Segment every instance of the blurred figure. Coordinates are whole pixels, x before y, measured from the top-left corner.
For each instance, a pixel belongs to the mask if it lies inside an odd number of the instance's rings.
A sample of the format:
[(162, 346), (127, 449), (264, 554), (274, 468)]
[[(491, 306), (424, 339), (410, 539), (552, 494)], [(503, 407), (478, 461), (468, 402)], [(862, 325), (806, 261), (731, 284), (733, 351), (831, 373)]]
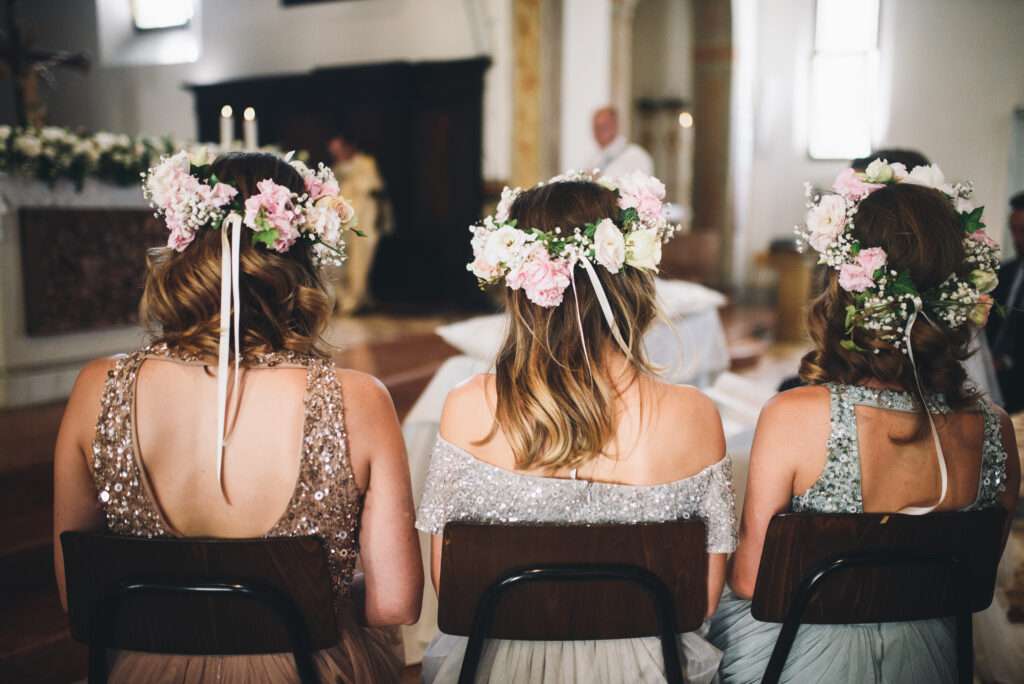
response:
[(992, 294), (995, 301), (1005, 309), (1005, 317), (993, 316), (987, 330), (997, 373), (1007, 412), (1012, 413), (1024, 410), (1024, 264), (1021, 259), (1024, 254), (1024, 192), (1019, 192), (1010, 201), (1009, 222), (1015, 257), (1003, 263), (999, 272), (999, 284)]
[(597, 110), (593, 116), (593, 136), (600, 150), (590, 160), (587, 165), (587, 169), (599, 169), (603, 175), (612, 177), (625, 175), (635, 171), (641, 171), (650, 176), (654, 172), (652, 159), (648, 152), (638, 145), (628, 142), (619, 130), (619, 119), (617, 111), (614, 107), (608, 106)]
[(344, 314), (353, 313), (370, 304), (369, 278), (380, 233), (378, 222), (378, 202), (375, 194), (382, 190), (383, 184), (374, 158), (360, 150), (351, 138), (343, 133), (338, 133), (328, 141), (328, 151), (331, 157), (333, 170), (338, 180), (343, 196), (347, 198), (355, 210), (358, 218), (358, 228), (367, 237), (351, 239), (347, 244), (348, 257), (341, 275), (337, 303), (337, 309)]

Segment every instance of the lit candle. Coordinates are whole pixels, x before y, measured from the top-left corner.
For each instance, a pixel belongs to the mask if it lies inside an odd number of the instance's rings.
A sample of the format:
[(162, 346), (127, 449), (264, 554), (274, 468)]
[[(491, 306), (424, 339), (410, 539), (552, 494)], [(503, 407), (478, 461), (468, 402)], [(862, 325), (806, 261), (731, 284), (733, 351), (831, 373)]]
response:
[(246, 149), (251, 150), (257, 149), (258, 145), (257, 125), (255, 109), (252, 107), (246, 107), (243, 113), (243, 130), (244, 144)]
[(233, 111), (231, 105), (224, 105), (221, 110), (220, 125), (220, 146), (222, 150), (226, 150), (230, 148), (233, 142), (234, 128)]

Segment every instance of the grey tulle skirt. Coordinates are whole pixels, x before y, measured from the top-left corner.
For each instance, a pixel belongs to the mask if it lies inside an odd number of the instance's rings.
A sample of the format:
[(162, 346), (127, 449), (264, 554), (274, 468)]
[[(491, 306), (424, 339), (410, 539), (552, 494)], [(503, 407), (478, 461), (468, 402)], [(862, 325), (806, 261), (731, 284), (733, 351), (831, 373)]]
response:
[[(640, 684), (665, 682), (663, 659), (659, 640), (654, 638), (560, 642), (488, 640), (483, 650), (477, 683), (504, 684), (511, 682), (518, 684), (619, 684), (625, 682)], [(428, 684), (448, 684), (457, 682), (467, 642), (467, 638), (439, 634), (428, 647), (423, 660), (423, 683)], [(700, 631), (678, 635), (680, 648), (684, 661), (684, 678), (688, 683), (705, 684), (714, 681), (722, 654), (703, 637), (707, 630), (706, 624)]]
[[(929, 620), (912, 622), (856, 625), (801, 625), (780, 681), (789, 683), (826, 682), (833, 684), (940, 684), (956, 680), (955, 629), (953, 620)], [(749, 601), (737, 597), (727, 588), (711, 623), (708, 639), (723, 652), (719, 673), (723, 684), (760, 682), (766, 668), (780, 628), (779, 624), (759, 622), (751, 616)]]

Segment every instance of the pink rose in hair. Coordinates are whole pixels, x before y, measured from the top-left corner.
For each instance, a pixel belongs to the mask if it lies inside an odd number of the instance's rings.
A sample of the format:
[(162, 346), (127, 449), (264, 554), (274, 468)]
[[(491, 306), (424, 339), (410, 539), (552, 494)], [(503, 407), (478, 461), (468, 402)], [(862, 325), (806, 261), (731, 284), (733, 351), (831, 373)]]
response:
[(833, 185), (833, 190), (837, 193), (851, 200), (858, 200), (862, 199), (874, 191), (883, 187), (883, 184), (872, 183), (868, 183), (861, 179), (858, 173), (853, 168), (847, 168), (840, 173)]
[(998, 249), (999, 245), (996, 241), (992, 239), (984, 229), (980, 229), (969, 234), (970, 238), (992, 249)]
[(314, 174), (311, 174), (304, 177), (304, 182), (307, 193), (313, 201), (315, 201), (325, 196), (330, 196), (337, 195), (340, 191), (337, 181), (331, 177), (325, 180)]
[(171, 228), (168, 238), (167, 246), (178, 252), (183, 252), (193, 241), (195, 237), (194, 233), (181, 227)]
[(839, 276), (840, 287), (850, 292), (862, 292), (874, 286), (874, 281), (871, 274), (860, 264), (851, 264), (847, 263), (842, 265)]
[(884, 250), (877, 247), (865, 249), (860, 251), (857, 257), (858, 264), (862, 267), (867, 274), (873, 277), (876, 270), (885, 266), (887, 262), (887, 256)]
[(219, 208), (227, 204), (236, 196), (238, 191), (233, 187), (224, 183), (218, 183), (211, 188), (207, 185), (202, 185), (199, 190), (200, 195), (212, 206)]
[(530, 301), (539, 306), (549, 308), (559, 305), (562, 301), (565, 289), (571, 284), (570, 276), (571, 266), (567, 260), (561, 259), (552, 260), (544, 246), (539, 244), (530, 250), (525, 260), (518, 266), (510, 271), (506, 279), (508, 286), (513, 289), (523, 289)]
[(644, 222), (657, 223), (662, 217), (662, 206), (665, 195), (665, 186), (661, 181), (640, 171), (635, 171), (625, 176), (614, 180), (619, 192), (619, 206), (623, 209), (634, 208)]
[[(243, 220), (246, 226), (257, 232), (269, 227), (277, 229), (278, 235), (273, 246), (275, 250), (282, 253), (287, 251), (300, 235), (294, 224), (297, 219), (297, 212), (291, 207), (291, 193), (289, 189), (266, 179), (257, 183), (259, 193), (248, 198), (245, 203), (246, 212)], [(262, 219), (266, 224), (258, 222)]]

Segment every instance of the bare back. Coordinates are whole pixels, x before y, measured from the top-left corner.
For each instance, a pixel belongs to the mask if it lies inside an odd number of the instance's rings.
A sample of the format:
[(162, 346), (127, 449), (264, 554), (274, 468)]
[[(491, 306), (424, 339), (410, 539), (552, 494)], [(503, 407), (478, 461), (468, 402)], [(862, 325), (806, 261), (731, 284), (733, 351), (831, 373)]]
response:
[[(616, 407), (617, 421), (615, 436), (603, 452), (576, 469), (574, 477), (599, 482), (633, 485), (654, 485), (672, 482), (694, 475), (723, 458), (725, 451), (725, 440), (717, 410), (712, 401), (694, 387), (670, 385), (648, 376), (641, 375), (624, 387)], [(479, 460), (507, 470), (518, 470), (512, 450), (500, 428), (495, 429), (496, 385), (493, 374), (475, 376), (449, 394), (441, 424), (442, 437), (470, 453)], [(556, 471), (518, 471), (523, 473), (555, 477), (571, 477), (572, 473), (567, 469)]]

